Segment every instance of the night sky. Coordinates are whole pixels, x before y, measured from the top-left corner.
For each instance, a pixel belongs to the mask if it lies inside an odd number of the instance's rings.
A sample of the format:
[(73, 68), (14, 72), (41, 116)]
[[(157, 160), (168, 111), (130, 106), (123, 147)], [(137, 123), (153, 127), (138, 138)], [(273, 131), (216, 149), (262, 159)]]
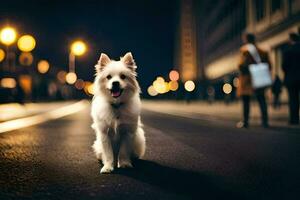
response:
[(16, 27), (19, 34), (31, 34), (37, 39), (37, 47), (33, 52), (35, 57), (41, 59), (48, 59), (50, 63), (56, 67), (67, 70), (68, 62), (68, 56), (70, 43), (75, 39), (81, 39), (87, 42), (88, 46), (88, 52), (84, 56), (76, 58), (76, 70), (80, 78), (87, 80), (93, 80), (94, 66), (101, 52), (105, 52), (112, 58), (117, 59), (128, 51), (132, 52), (138, 66), (139, 80), (144, 92), (155, 76), (162, 74), (166, 76), (169, 70), (173, 68), (173, 63), (175, 28), (176, 23), (175, 16), (176, 5), (172, 1), (162, 0), (151, 0), (145, 1), (141, 0), (121, 1), (112, 0), (108, 1), (95, 0), (75, 1), (12, 1), (1, 1), (0, 14), (0, 25), (9, 24)]

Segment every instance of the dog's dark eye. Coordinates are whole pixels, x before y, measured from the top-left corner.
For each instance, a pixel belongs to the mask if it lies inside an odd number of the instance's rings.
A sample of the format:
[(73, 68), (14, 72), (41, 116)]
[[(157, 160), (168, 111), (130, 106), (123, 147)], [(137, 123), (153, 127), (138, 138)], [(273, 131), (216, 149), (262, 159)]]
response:
[(106, 77), (108, 80), (112, 78), (112, 77), (113, 76), (109, 75)]
[(127, 77), (123, 74), (121, 74), (120, 77), (121, 79), (125, 79)]

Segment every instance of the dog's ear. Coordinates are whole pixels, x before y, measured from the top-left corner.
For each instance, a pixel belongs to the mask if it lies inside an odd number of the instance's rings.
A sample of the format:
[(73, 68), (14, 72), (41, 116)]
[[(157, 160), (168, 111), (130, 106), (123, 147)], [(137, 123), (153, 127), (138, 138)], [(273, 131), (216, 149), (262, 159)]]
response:
[(129, 52), (125, 54), (124, 57), (121, 58), (121, 61), (129, 68), (134, 71), (135, 71), (137, 67), (134, 60), (131, 52)]
[(97, 73), (101, 72), (106, 65), (111, 61), (110, 59), (106, 54), (102, 53), (101, 54), (97, 64), (95, 66)]

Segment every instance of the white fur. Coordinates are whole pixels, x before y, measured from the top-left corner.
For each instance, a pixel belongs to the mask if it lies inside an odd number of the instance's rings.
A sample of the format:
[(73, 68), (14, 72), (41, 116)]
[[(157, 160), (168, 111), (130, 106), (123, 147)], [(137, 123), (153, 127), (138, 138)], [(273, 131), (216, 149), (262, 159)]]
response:
[[(132, 167), (131, 160), (132, 157), (141, 158), (145, 152), (145, 138), (142, 124), (140, 118), (140, 110), (141, 104), (139, 95), (140, 89), (136, 79), (135, 64), (131, 53), (127, 53), (124, 57), (117, 61), (110, 60), (108, 56), (102, 53), (96, 67), (97, 72), (94, 84), (95, 86), (95, 94), (92, 102), (91, 113), (93, 120), (92, 128), (96, 131), (96, 139), (92, 147), (93, 148), (97, 158), (102, 161), (103, 166), (100, 172), (103, 173), (109, 173), (113, 171), (115, 167), (123, 168), (126, 167)], [(120, 86), (123, 90), (123, 93), (117, 98), (112, 97), (110, 90), (114, 81), (120, 82)], [(127, 76), (124, 80), (120, 78), (121, 73)], [(106, 78), (110, 75), (110, 79)], [(115, 107), (111, 106), (113, 105), (118, 105)]]

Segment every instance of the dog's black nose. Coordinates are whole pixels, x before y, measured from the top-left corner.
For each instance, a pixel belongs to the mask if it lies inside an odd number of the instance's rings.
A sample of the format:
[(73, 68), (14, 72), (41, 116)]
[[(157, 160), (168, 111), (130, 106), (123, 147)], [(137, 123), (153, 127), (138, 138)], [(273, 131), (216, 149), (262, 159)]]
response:
[(114, 88), (119, 88), (120, 84), (118, 81), (116, 81), (112, 82), (113, 89)]

